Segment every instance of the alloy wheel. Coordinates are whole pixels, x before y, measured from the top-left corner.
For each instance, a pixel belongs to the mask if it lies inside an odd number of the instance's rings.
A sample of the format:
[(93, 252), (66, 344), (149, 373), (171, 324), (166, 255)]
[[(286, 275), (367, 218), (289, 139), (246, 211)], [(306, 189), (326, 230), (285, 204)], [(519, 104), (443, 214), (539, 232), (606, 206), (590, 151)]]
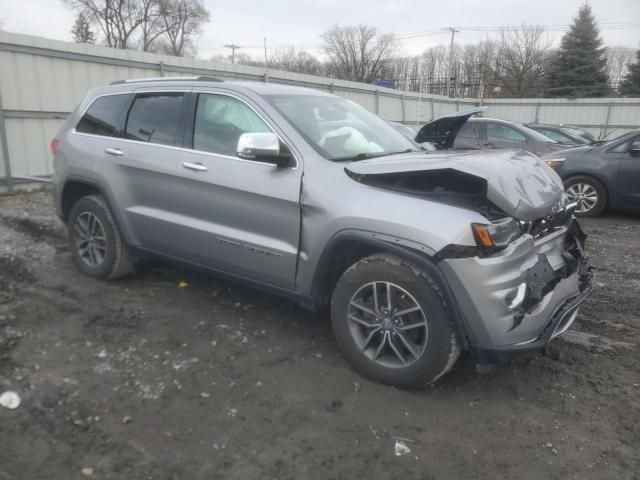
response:
[(104, 228), (98, 217), (94, 214), (90, 212), (82, 212), (76, 219), (74, 225), (74, 237), (76, 249), (79, 257), (88, 265), (92, 267), (97, 267), (101, 265), (105, 258), (107, 247), (107, 242)]
[(576, 213), (586, 213), (593, 209), (597, 204), (599, 200), (597, 190), (592, 185), (585, 183), (576, 183), (566, 189), (566, 194), (570, 202), (577, 202)]
[(361, 351), (371, 360), (386, 367), (397, 368), (407, 367), (419, 359), (426, 349), (428, 338), (428, 323), (422, 308), (411, 294), (398, 285), (388, 282), (377, 281), (364, 285), (352, 296), (349, 306), (348, 317), (350, 332)]

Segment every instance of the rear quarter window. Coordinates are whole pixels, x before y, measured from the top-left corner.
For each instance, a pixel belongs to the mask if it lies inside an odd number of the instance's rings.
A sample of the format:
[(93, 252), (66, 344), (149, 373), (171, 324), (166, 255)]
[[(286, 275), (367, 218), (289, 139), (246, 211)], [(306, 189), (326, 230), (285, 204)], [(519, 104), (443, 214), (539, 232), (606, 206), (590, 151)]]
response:
[(121, 136), (121, 125), (124, 111), (129, 102), (129, 94), (120, 94), (118, 95), (109, 95), (100, 97), (95, 100), (84, 114), (76, 127), (77, 132), (92, 134), (111, 137), (117, 137)]

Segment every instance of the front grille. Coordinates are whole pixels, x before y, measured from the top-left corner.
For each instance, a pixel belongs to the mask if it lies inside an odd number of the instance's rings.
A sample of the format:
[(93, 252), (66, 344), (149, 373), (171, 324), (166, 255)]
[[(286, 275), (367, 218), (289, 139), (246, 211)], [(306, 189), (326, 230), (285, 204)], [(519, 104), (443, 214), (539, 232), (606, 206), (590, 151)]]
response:
[(571, 203), (556, 211), (551, 213), (544, 217), (530, 222), (522, 222), (523, 231), (530, 234), (537, 239), (549, 234), (562, 227), (568, 226), (573, 216), (573, 213), (576, 207), (576, 203)]

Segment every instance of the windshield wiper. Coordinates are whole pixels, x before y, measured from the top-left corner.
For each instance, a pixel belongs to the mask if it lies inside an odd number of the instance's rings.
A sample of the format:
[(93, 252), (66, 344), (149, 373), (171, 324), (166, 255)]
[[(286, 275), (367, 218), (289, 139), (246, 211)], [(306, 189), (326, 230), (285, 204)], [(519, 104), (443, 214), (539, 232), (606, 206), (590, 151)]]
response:
[(375, 155), (372, 154), (367, 152), (362, 152), (364, 153), (359, 153), (355, 155), (343, 157), (341, 157), (332, 158), (329, 160), (334, 161), (355, 161), (369, 159), (374, 157)]
[(332, 161), (356, 161), (370, 159), (379, 157), (388, 156), (406, 153), (416, 152), (419, 150), (407, 149), (406, 150), (386, 153), (377, 153), (375, 154), (367, 152), (359, 153), (355, 155), (344, 157), (340, 157), (329, 159)]

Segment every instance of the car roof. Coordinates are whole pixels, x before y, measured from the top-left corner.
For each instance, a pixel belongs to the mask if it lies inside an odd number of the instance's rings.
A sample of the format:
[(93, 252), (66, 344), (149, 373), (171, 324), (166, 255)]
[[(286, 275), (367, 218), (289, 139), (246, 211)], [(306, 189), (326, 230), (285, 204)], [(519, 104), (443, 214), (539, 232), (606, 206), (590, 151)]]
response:
[(501, 119), (486, 117), (472, 117), (467, 121), (476, 123), (477, 122), (485, 122), (489, 121), (503, 124), (513, 126), (519, 126), (520, 124), (519, 123)]
[(102, 92), (111, 91), (132, 91), (141, 87), (146, 88), (173, 88), (182, 86), (199, 87), (205, 87), (210, 86), (228, 90), (243, 91), (249, 90), (259, 95), (303, 95), (332, 96), (330, 93), (319, 90), (304, 87), (265, 82), (249, 81), (227, 81), (212, 77), (201, 76), (199, 77), (172, 77), (146, 78), (123, 80), (119, 80), (108, 85), (97, 89)]

